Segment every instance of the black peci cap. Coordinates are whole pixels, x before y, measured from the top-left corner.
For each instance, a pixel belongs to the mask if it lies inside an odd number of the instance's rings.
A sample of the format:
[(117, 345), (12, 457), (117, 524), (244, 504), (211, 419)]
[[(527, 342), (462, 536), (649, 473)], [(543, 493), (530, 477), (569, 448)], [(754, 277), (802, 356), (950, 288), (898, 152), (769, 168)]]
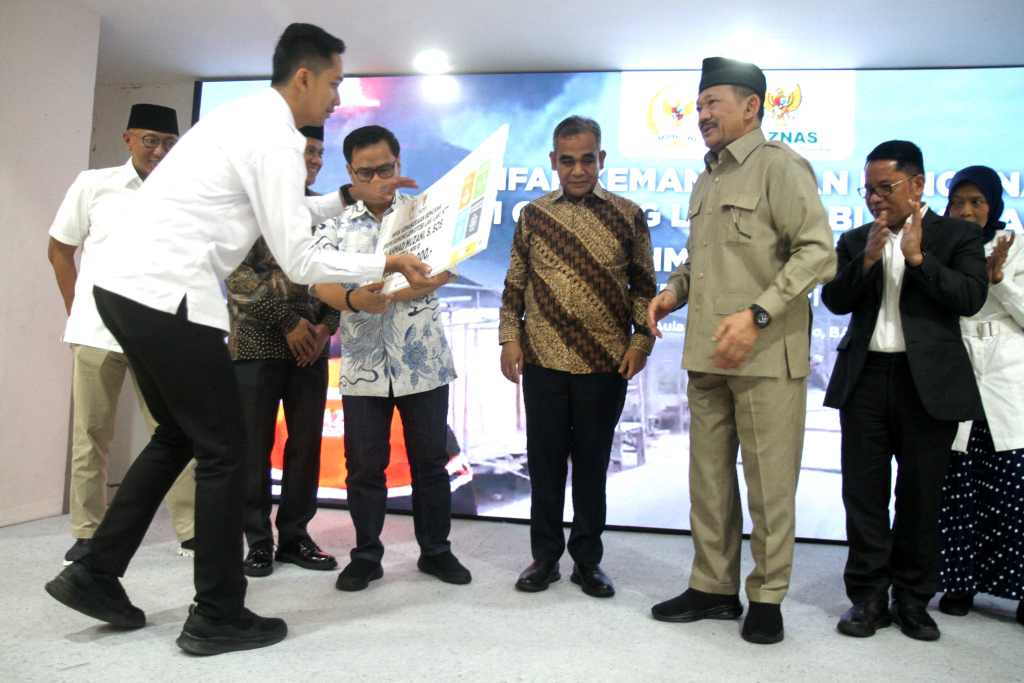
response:
[(301, 134), (308, 138), (312, 138), (322, 142), (324, 139), (324, 126), (305, 126), (298, 129)]
[(166, 134), (179, 135), (177, 116), (175, 109), (163, 106), (151, 104), (136, 104), (132, 106), (127, 129), (143, 129)]
[(703, 59), (702, 72), (698, 93), (708, 88), (720, 85), (735, 85), (747, 87), (753, 90), (763, 98), (767, 88), (765, 76), (761, 69), (752, 63), (721, 57), (712, 57)]

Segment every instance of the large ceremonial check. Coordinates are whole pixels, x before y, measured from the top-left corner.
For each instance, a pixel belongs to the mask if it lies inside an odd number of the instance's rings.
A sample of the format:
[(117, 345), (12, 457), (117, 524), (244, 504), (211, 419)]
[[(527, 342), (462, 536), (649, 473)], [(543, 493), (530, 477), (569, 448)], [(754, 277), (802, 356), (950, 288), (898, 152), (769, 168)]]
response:
[[(386, 255), (412, 253), (431, 266), (433, 275), (486, 249), (498, 190), (509, 127), (506, 123), (443, 177), (411, 201), (400, 205), (383, 221), (377, 253)], [(383, 293), (390, 293), (410, 286), (405, 277), (398, 272), (386, 278)]]

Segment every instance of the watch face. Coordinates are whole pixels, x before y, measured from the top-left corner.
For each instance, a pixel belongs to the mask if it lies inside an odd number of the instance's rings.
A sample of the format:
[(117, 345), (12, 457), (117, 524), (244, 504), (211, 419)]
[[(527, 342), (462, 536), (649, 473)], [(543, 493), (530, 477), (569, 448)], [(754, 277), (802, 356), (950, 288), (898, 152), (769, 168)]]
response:
[(769, 314), (763, 309), (755, 312), (755, 322), (761, 327), (766, 327), (769, 323), (771, 319)]

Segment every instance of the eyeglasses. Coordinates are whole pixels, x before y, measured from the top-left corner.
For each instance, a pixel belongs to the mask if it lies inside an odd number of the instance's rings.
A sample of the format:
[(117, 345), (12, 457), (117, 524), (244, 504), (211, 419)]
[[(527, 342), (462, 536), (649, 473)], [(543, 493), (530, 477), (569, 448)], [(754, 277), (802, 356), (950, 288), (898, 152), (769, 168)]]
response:
[(396, 163), (388, 163), (380, 166), (376, 168), (370, 169), (365, 168), (353, 169), (354, 174), (361, 182), (369, 182), (373, 180), (374, 176), (379, 176), (382, 180), (393, 177), (396, 167)]
[(148, 149), (153, 150), (162, 145), (165, 151), (170, 151), (178, 140), (177, 136), (170, 135), (161, 139), (159, 136), (153, 134), (139, 135), (131, 131), (127, 131), (132, 135), (140, 139), (144, 147)]
[(895, 187), (909, 180), (915, 176), (911, 176), (892, 184), (884, 183), (871, 187), (866, 186), (858, 188), (858, 192), (861, 197), (867, 199), (873, 194), (880, 198), (884, 198), (891, 195)]

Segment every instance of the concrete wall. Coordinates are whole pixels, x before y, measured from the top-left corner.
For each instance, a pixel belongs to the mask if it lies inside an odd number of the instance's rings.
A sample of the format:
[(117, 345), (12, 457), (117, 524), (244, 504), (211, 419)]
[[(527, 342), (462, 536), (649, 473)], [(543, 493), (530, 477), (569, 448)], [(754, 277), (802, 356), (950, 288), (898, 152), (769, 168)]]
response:
[(76, 0), (3, 0), (0, 4), (0, 136), (0, 234), (3, 238), (0, 266), (6, 288), (0, 300), (0, 526), (62, 513), (67, 460), (70, 384), (72, 358), (68, 346), (59, 340), (67, 317), (46, 254), (47, 232), (64, 194), (79, 172), (88, 167), (101, 17)]
[[(129, 156), (122, 139), (132, 104), (147, 103), (171, 107), (177, 111), (180, 134), (185, 134), (191, 123), (194, 81), (143, 86), (129, 85), (96, 85), (92, 122), (92, 143), (88, 166), (94, 169), (120, 165), (126, 162)], [(119, 484), (133, 460), (147, 443), (149, 438), (133, 384), (126, 380), (120, 397), (114, 436), (108, 462), (108, 484)]]

